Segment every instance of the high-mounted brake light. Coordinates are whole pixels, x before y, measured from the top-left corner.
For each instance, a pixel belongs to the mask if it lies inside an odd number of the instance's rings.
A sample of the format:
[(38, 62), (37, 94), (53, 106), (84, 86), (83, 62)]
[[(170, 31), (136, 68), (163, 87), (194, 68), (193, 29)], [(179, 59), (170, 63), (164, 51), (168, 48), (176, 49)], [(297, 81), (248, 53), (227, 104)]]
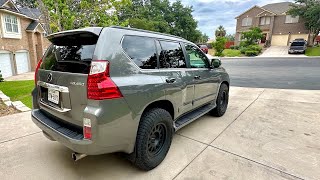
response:
[(110, 65), (109, 61), (97, 61), (97, 60), (91, 62), (91, 67), (87, 82), (87, 93), (88, 99), (98, 100), (109, 99), (119, 98), (123, 97), (119, 89), (110, 77), (109, 73), (109, 69)]
[(37, 84), (37, 77), (38, 71), (42, 63), (42, 59), (41, 58), (37, 65), (35, 70), (34, 79), (36, 86)]
[(83, 127), (84, 139), (89, 139), (89, 141), (92, 137), (91, 124), (91, 120), (87, 118), (83, 118)]

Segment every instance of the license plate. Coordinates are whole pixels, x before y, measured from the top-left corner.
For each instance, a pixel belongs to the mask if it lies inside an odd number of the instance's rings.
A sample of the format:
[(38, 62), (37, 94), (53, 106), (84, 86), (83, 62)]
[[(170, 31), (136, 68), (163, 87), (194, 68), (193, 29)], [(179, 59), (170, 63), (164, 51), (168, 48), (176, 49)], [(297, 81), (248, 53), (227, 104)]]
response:
[(52, 102), (56, 104), (59, 104), (59, 91), (51, 89), (48, 89), (48, 101)]

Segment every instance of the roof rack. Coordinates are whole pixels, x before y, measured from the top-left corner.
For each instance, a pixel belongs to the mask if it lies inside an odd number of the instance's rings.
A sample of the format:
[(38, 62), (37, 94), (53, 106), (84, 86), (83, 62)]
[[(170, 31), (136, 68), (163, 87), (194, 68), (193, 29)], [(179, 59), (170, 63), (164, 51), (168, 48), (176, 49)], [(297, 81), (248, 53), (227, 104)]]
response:
[(114, 26), (110, 26), (110, 28), (115, 28), (119, 29), (132, 30), (142, 32), (144, 32), (156, 34), (167, 36), (168, 36), (184, 40), (187, 40), (185, 39), (184, 38), (173, 35), (163, 33), (151, 31), (145, 30), (134, 28), (128, 27)]

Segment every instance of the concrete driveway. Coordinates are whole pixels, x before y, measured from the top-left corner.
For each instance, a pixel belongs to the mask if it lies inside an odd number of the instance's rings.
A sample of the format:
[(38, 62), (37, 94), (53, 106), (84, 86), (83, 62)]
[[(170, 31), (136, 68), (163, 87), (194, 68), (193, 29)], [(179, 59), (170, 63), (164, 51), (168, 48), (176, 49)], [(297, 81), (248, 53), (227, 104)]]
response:
[(71, 151), (58, 143), (47, 140), (36, 126), (31, 122), (30, 113), (22, 113), (0, 118), (0, 175), (1, 179), (112, 179), (255, 179), (320, 179), (320, 99), (320, 91), (313, 90), (284, 90), (231, 87), (229, 108), (225, 116), (218, 118), (212, 117), (208, 115), (203, 117), (179, 131), (174, 137), (171, 148), (164, 162), (154, 170), (147, 172), (139, 171), (121, 156), (113, 154), (87, 157), (77, 162), (71, 161)]
[(6, 78), (5, 77), (5, 81), (15, 81), (30, 80), (34, 80), (34, 72), (26, 72), (28, 73), (24, 73), (13, 76)]
[(264, 51), (261, 55), (258, 56), (262, 57), (308, 57), (303, 54), (288, 54), (288, 48), (290, 47), (286, 46), (272, 46), (270, 47)]

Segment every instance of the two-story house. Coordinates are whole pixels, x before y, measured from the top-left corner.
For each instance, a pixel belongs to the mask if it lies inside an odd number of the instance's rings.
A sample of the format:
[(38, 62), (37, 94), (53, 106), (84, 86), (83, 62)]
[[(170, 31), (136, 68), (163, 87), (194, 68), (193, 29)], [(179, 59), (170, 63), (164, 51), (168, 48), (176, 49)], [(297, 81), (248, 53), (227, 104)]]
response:
[(288, 2), (278, 3), (268, 4), (262, 7), (254, 6), (240, 15), (236, 17), (237, 21), (236, 30), (236, 44), (239, 45), (241, 38), (241, 33), (247, 31), (252, 27), (260, 27), (263, 32), (263, 38), (261, 39), (261, 43), (265, 43), (268, 39), (272, 46), (288, 46), (291, 41), (298, 38), (302, 38), (308, 41), (311, 39), (309, 30), (306, 29), (304, 20), (298, 16), (294, 17), (287, 14), (287, 13), (290, 8), (292, 3)]
[(39, 22), (40, 17), (40, 13), (38, 9), (20, 8), (16, 7), (12, 0), (0, 0), (0, 69), (3, 77), (7, 77), (23, 73), (34, 70), (36, 65), (38, 61), (42, 56), (44, 51), (47, 47), (49, 43), (44, 37), (45, 30)]

